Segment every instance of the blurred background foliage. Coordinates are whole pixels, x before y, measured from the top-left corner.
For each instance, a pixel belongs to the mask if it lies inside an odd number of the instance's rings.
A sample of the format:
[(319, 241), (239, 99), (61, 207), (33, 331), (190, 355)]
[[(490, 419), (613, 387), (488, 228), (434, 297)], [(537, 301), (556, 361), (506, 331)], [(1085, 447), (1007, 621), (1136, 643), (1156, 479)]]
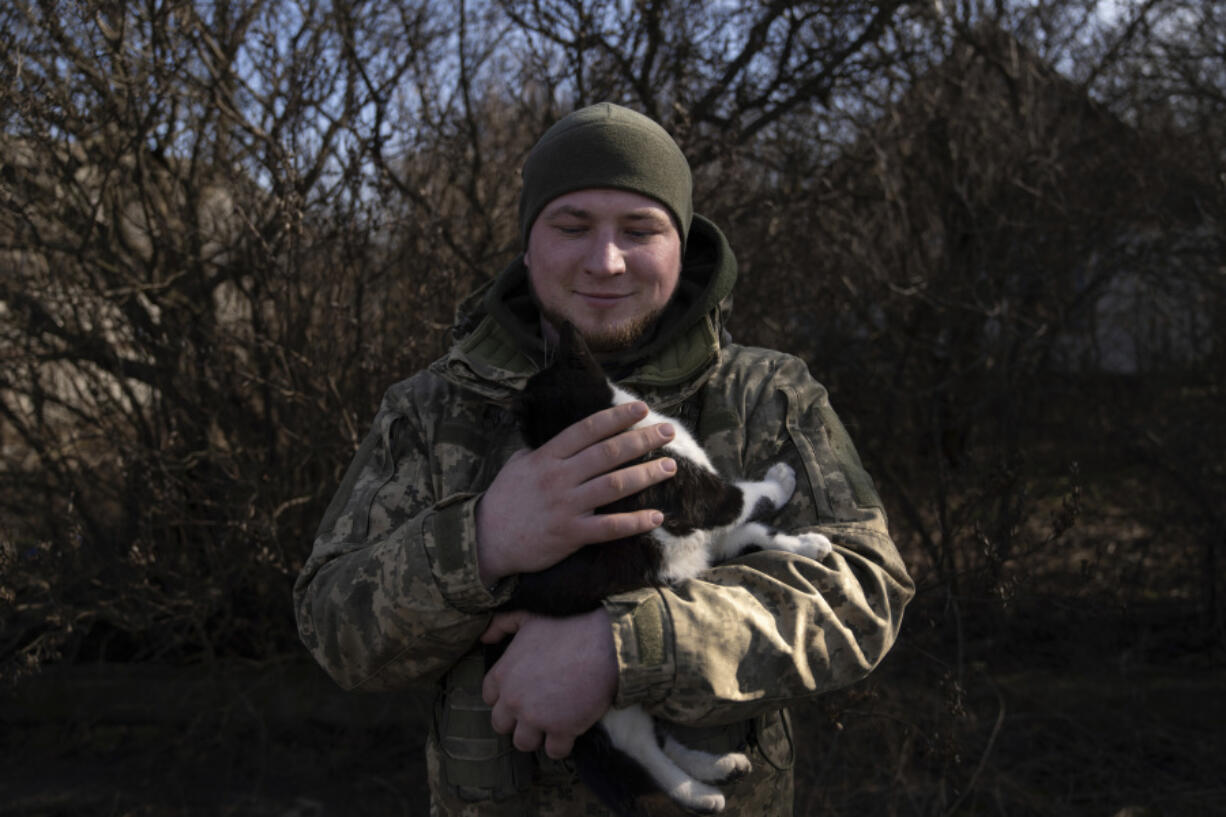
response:
[[(14, 0), (0, 9), (0, 553), (0, 680), (12, 689), (54, 668), (119, 663), (211, 668), (299, 656), (288, 591), (322, 513), (386, 388), (443, 352), (455, 303), (515, 256), (518, 167), (535, 138), (555, 119), (580, 104), (612, 99), (652, 115), (674, 133), (696, 169), (696, 207), (727, 231), (743, 270), (731, 327), (737, 340), (796, 352), (824, 382), (886, 499), (894, 532), (921, 590), (882, 679), (806, 709), (823, 748), (801, 801), (837, 813), (968, 813), (989, 789), (1007, 813), (1030, 813), (987, 759), (1028, 727), (1006, 718), (1011, 672), (1084, 666), (1221, 668), (1225, 640), (1226, 452), (1226, 11), (1210, 0), (848, 2), (299, 0)], [(858, 723), (858, 750), (832, 754), (846, 723)], [(1193, 761), (1176, 783), (1194, 793), (1202, 781)]]

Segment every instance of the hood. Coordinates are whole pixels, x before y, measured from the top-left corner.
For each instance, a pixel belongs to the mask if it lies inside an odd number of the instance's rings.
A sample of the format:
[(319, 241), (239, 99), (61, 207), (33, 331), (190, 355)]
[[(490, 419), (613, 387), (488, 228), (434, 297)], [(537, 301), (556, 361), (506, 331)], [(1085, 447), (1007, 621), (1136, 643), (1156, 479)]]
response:
[[(702, 384), (722, 345), (728, 342), (725, 325), (737, 272), (735, 258), (723, 233), (709, 220), (696, 213), (687, 245), (677, 292), (653, 331), (635, 346), (601, 361), (614, 380), (643, 394), (653, 392), (666, 403), (685, 398)], [(477, 392), (497, 402), (508, 402), (544, 364), (545, 348), (540, 332), (540, 315), (530, 295), (526, 268), (520, 255), (498, 277), (465, 299), (459, 306), (452, 332), (453, 343), (447, 355), (432, 365), (431, 370), (459, 386)]]

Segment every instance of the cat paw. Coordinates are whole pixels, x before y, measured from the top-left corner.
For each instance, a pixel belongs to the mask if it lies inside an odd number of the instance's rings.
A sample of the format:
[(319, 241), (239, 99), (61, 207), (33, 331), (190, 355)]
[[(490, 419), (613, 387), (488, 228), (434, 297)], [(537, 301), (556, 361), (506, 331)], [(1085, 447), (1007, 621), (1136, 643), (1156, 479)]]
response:
[(796, 478), (794, 470), (786, 463), (780, 462), (772, 466), (766, 474), (765, 479), (777, 486), (782, 496), (776, 507), (780, 507), (790, 499), (795, 490), (796, 484)]
[(752, 765), (747, 755), (737, 752), (718, 754), (687, 748), (672, 736), (668, 736), (663, 747), (665, 754), (670, 758), (688, 775), (697, 780), (716, 785), (722, 784), (742, 777), (752, 769)]
[(707, 782), (719, 784), (725, 784), (740, 779), (752, 771), (752, 763), (746, 755), (738, 752), (722, 755), (713, 765), (714, 776)]
[(795, 552), (815, 560), (821, 560), (832, 551), (832, 543), (826, 536), (816, 533), (803, 533), (796, 536), (797, 542)]
[(698, 814), (714, 814), (720, 812), (724, 809), (726, 802), (724, 795), (715, 788), (695, 781), (691, 781), (678, 787), (669, 793), (670, 797), (688, 811)]

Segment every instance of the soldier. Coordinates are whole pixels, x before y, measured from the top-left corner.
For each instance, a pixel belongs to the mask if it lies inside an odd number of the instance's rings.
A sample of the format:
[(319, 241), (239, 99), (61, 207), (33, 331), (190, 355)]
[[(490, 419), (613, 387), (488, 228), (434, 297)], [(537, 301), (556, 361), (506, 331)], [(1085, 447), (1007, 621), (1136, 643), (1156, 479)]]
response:
[[(795, 356), (733, 344), (724, 328), (737, 266), (721, 230), (692, 210), (690, 166), (672, 138), (651, 119), (607, 102), (569, 114), (546, 132), (525, 161), (519, 216), (525, 252), (494, 280), (460, 305), (451, 350), (427, 369), (391, 387), (318, 530), (312, 553), (295, 586), (295, 602), (301, 638), (321, 665), (348, 690), (386, 690), (438, 679), (437, 709), (427, 747), (432, 815), (606, 814), (565, 763), (573, 741), (612, 706), (642, 705), (684, 744), (712, 751), (745, 750), (753, 772), (725, 788), (728, 815), (791, 815), (793, 743), (785, 704), (850, 684), (869, 673), (892, 645), (913, 587), (889, 534), (881, 502), (824, 390)], [(785, 531), (820, 531), (834, 542), (834, 552), (820, 561), (778, 551), (746, 554), (679, 585), (624, 592), (589, 614), (557, 619), (494, 610), (510, 596), (517, 574), (543, 569), (584, 545), (648, 531), (662, 522), (659, 513), (596, 514), (595, 509), (670, 477), (675, 467), (666, 456), (628, 465), (672, 438), (670, 423), (632, 428), (648, 411), (642, 402), (613, 407), (571, 427), (535, 451), (525, 451), (508, 407), (529, 376), (543, 365), (554, 326), (564, 319), (576, 325), (612, 377), (658, 410), (687, 422), (725, 478), (758, 479), (773, 462), (786, 461), (798, 473), (798, 491), (771, 523)], [(486, 674), (480, 643), (513, 635), (503, 658)]]

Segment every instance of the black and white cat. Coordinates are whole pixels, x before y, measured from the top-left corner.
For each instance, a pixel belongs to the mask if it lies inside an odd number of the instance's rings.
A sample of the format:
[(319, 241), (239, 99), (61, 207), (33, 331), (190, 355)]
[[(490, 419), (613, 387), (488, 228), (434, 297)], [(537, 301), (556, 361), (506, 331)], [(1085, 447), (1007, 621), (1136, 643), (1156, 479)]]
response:
[[(696, 576), (711, 565), (751, 549), (782, 549), (820, 560), (831, 551), (831, 541), (816, 532), (792, 535), (776, 531), (760, 520), (781, 508), (791, 497), (796, 482), (793, 470), (782, 462), (771, 467), (762, 481), (729, 483), (719, 476), (705, 452), (680, 422), (651, 411), (638, 427), (669, 421), (676, 430), (675, 438), (661, 450), (678, 462), (675, 477), (599, 510), (612, 513), (652, 507), (664, 512), (664, 525), (644, 535), (584, 547), (545, 571), (521, 575), (513, 595), (504, 607), (554, 616), (576, 615), (597, 608), (604, 597), (639, 587), (669, 584)], [(688, 748), (658, 731), (652, 718), (640, 706), (609, 710), (598, 724), (575, 741), (572, 757), (577, 773), (617, 814), (641, 814), (640, 798), (658, 790), (689, 811), (709, 814), (723, 810), (726, 798), (715, 786), (749, 772), (750, 760), (740, 752), (717, 755)], [(638, 399), (609, 381), (577, 332), (568, 324), (562, 327), (555, 362), (530, 379), (516, 406), (516, 415), (526, 443), (536, 449), (568, 426), (599, 410)]]

